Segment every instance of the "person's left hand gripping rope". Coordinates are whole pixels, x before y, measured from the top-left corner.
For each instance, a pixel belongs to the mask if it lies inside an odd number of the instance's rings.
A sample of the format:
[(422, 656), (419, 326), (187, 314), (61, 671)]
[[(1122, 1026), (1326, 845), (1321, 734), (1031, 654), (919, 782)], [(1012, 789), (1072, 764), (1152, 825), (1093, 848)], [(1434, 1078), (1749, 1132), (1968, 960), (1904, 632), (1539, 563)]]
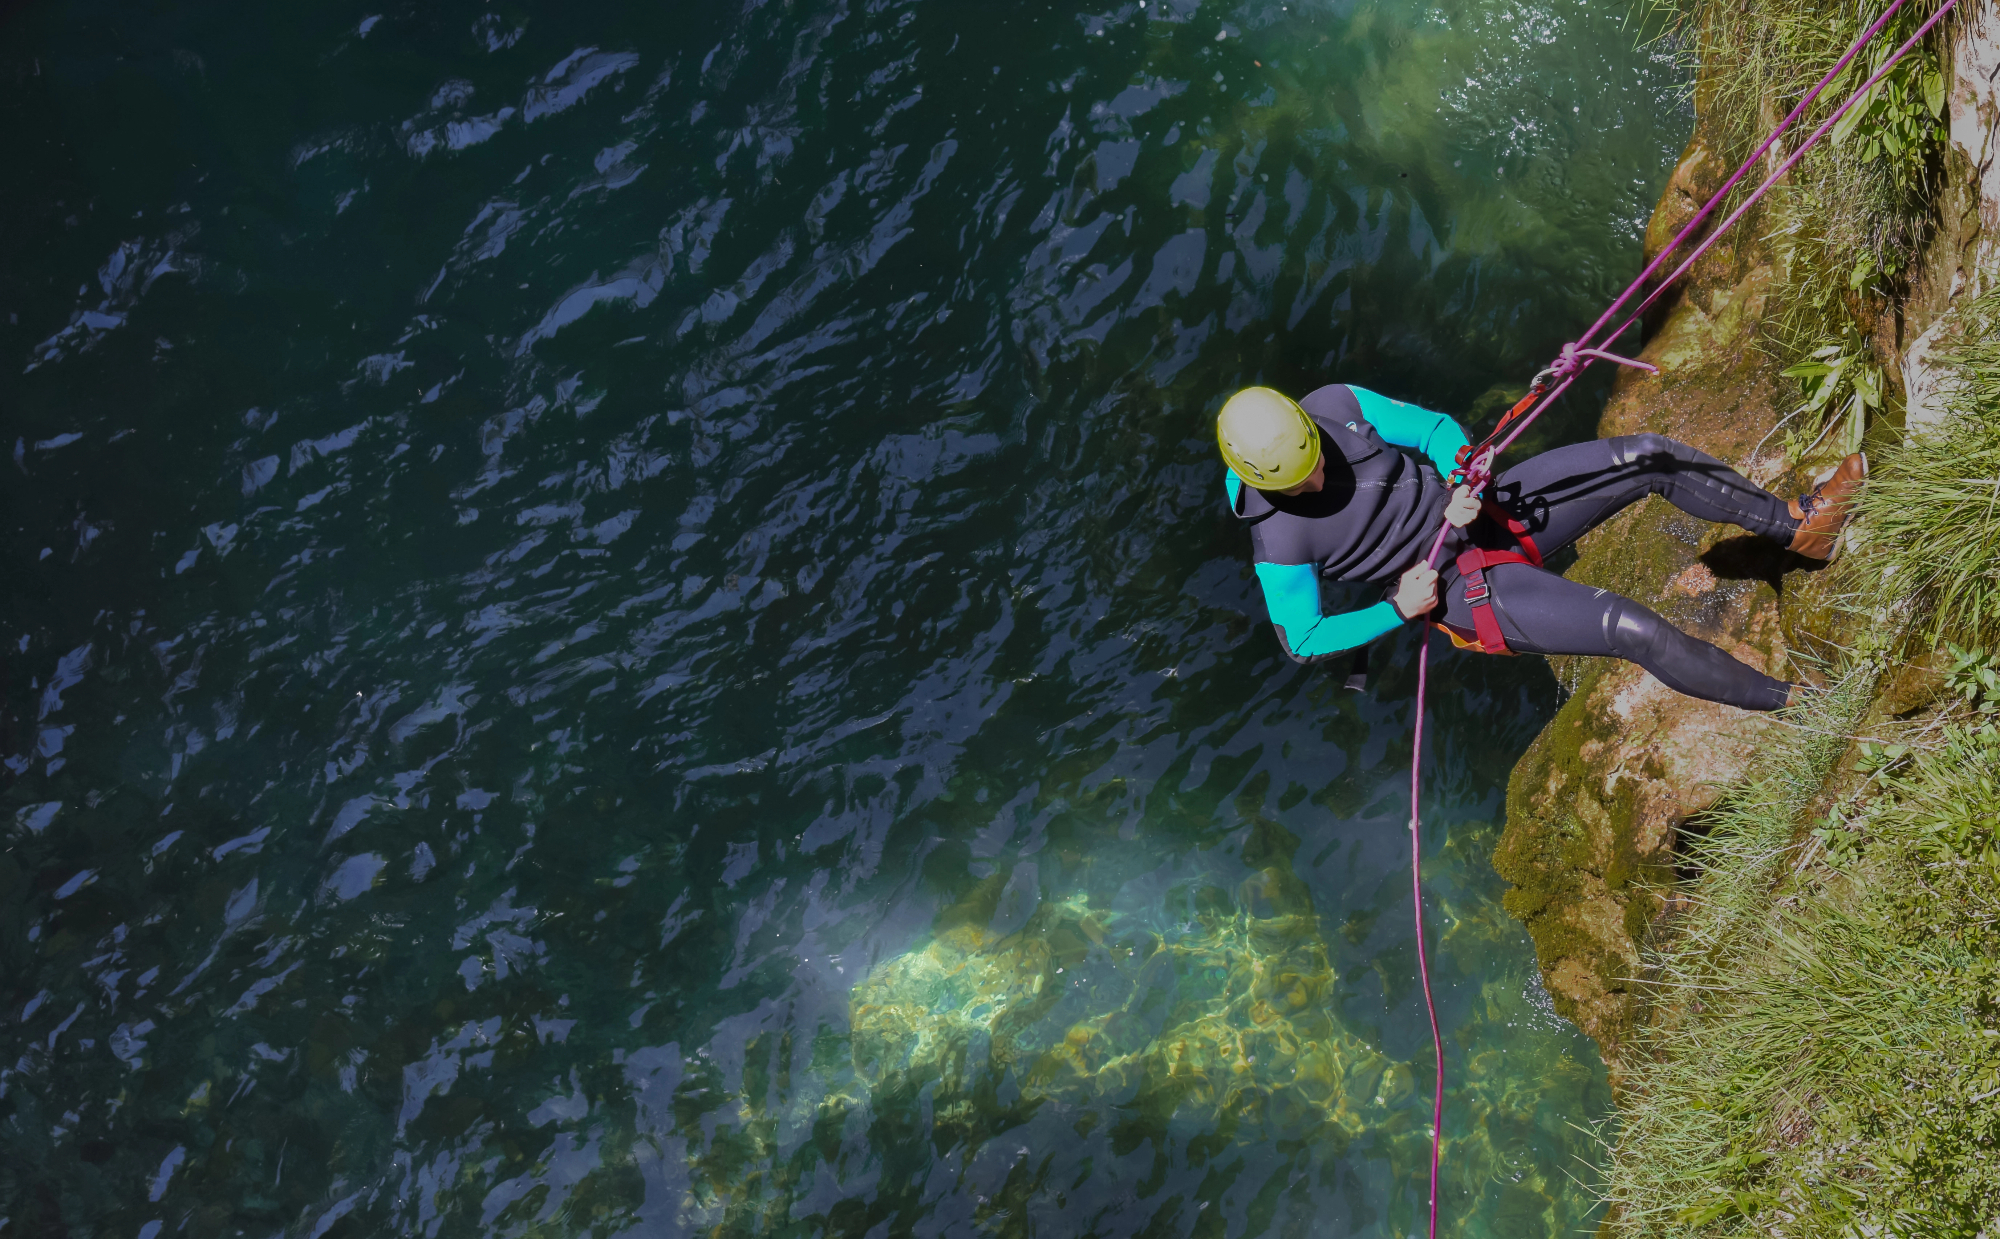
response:
[(1445, 511), (1445, 520), (1454, 528), (1463, 528), (1472, 522), (1482, 511), (1482, 501), (1469, 485), (1460, 484), (1456, 489)]
[[(1437, 606), (1438, 598), (1436, 586), (1439, 574), (1434, 566), (1427, 562), (1419, 562), (1404, 572), (1391, 599), (1399, 615), (1406, 620), (1413, 620), (1427, 614)], [(1483, 511), (1481, 501), (1468, 485), (1459, 485), (1445, 510), (1445, 519), (1454, 528), (1464, 528)]]

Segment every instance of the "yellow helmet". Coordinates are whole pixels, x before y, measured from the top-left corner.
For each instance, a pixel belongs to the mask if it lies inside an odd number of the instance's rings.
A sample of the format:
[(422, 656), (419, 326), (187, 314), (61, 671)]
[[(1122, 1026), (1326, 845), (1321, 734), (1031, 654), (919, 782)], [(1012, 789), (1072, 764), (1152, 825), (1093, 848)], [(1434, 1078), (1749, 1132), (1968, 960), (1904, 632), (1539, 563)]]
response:
[(1247, 484), (1260, 490), (1283, 491), (1299, 485), (1311, 475), (1321, 456), (1319, 429), (1296, 401), (1268, 387), (1249, 387), (1238, 392), (1225, 403), (1217, 419), (1217, 435), (1221, 453), (1228, 467)]

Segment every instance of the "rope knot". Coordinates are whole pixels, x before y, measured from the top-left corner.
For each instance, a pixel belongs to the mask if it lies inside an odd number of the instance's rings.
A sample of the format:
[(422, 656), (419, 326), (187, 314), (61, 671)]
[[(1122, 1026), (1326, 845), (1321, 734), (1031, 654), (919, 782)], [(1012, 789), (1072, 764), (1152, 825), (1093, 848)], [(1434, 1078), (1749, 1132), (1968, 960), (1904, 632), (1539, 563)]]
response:
[[(1554, 385), (1572, 377), (1588, 364), (1588, 360), (1580, 360), (1578, 342), (1571, 342), (1563, 345), (1557, 357), (1535, 375), (1531, 383), (1530, 396), (1540, 395)], [(1590, 350), (1582, 350), (1586, 355)]]

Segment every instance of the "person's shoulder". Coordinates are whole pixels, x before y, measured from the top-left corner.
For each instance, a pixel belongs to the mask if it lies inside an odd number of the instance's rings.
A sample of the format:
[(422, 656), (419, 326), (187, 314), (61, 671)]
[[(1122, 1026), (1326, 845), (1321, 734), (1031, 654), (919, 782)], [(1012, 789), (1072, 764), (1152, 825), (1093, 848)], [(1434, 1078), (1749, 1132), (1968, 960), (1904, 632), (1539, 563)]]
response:
[(1301, 407), (1318, 420), (1344, 424), (1357, 420), (1361, 412), (1359, 401), (1347, 384), (1329, 383), (1315, 389), (1300, 400)]
[(1276, 565), (1317, 565), (1318, 557), (1314, 552), (1313, 521), (1279, 509), (1269, 514), (1270, 518), (1259, 522), (1252, 527), (1252, 559), (1258, 563)]

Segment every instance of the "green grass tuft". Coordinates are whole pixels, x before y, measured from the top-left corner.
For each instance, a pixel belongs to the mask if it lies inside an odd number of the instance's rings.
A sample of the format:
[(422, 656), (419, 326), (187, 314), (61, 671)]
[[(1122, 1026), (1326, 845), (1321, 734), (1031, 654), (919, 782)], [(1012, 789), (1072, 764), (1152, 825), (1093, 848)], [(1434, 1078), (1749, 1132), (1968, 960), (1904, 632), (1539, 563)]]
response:
[[(1730, 797), (1695, 856), (1703, 872), (1670, 949), (1658, 958), (1662, 1017), (1644, 1034), (1608, 1175), (1609, 1233), (1629, 1235), (1914, 1236), (1973, 1238), (2000, 1210), (2000, 887), (1993, 832), (2000, 823), (2000, 732), (1991, 713), (1963, 709), (1885, 761), (1880, 752), (1863, 764), (1870, 778), (1827, 816), (1837, 830), (1802, 833), (1798, 823), (1834, 769), (1824, 756), (1867, 703), (1869, 675), (1859, 671), (1831, 693), (1814, 721), (1827, 726), (1824, 738), (1784, 752), (1775, 770)], [(1825, 840), (1830, 832), (1854, 836), (1844, 865), (1829, 866)]]
[(1979, 644), (2000, 639), (2000, 341), (1993, 334), (2000, 321), (2000, 294), (1990, 294), (1973, 306), (1971, 331), (1942, 355), (1956, 378), (1949, 384), (1943, 423), (1913, 434), (1885, 454), (1859, 502), (1860, 530), (1869, 546), (1886, 556), (1890, 581), (1929, 609), (1939, 635)]

